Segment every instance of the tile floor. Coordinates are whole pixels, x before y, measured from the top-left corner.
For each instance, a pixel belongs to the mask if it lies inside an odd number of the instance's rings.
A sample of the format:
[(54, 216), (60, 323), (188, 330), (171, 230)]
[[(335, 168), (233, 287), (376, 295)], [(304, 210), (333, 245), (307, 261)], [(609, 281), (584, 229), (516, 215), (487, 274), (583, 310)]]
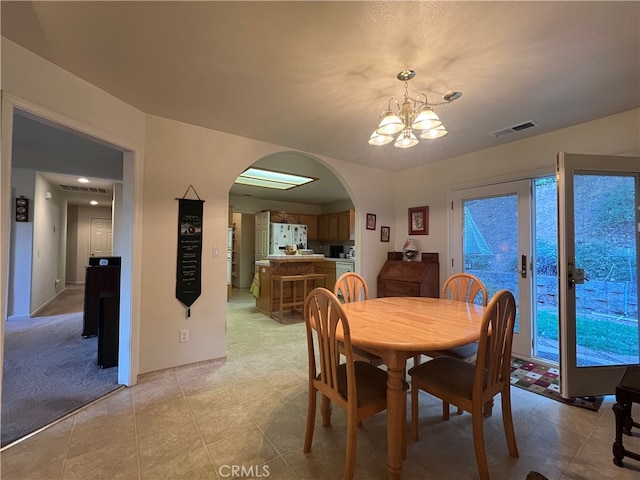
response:
[[(334, 410), (332, 429), (317, 426), (311, 455), (302, 454), (308, 385), (304, 323), (281, 325), (257, 312), (247, 291), (235, 291), (228, 309), (228, 353), (227, 362), (211, 361), (142, 375), (136, 386), (118, 391), (1, 453), (2, 480), (89, 479), (129, 479), (134, 480), (261, 478), (278, 479), (337, 479), (341, 477), (345, 440), (345, 415), (339, 407)], [(512, 388), (514, 419), (520, 459), (509, 458), (503, 437), (499, 401), (492, 417), (485, 420), (485, 436), (492, 479), (523, 479), (533, 469), (552, 479), (640, 479), (640, 462), (625, 460), (626, 468), (613, 466), (611, 450), (614, 434), (613, 397), (608, 397), (597, 413), (555, 402), (517, 388)], [(477, 479), (471, 435), (470, 415), (452, 416), (450, 421), (442, 422), (440, 403), (423, 393), (421, 397), (421, 441), (409, 442), (403, 479)], [(358, 438), (356, 479), (385, 479), (385, 413), (365, 421)], [(640, 438), (625, 438), (625, 445), (640, 452)], [(640, 419), (640, 411), (633, 412)]]

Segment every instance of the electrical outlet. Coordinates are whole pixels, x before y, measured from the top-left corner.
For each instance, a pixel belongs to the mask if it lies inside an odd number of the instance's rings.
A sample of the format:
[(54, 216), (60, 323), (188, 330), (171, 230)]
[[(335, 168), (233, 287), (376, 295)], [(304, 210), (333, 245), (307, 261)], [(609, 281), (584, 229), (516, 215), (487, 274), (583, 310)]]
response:
[(190, 330), (188, 329), (184, 329), (180, 330), (180, 343), (190, 342)]

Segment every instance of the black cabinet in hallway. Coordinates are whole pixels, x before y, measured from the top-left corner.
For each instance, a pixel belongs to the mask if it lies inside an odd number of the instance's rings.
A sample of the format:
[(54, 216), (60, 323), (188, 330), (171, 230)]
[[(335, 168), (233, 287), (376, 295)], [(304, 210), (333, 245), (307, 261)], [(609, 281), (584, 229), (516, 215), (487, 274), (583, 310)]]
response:
[(82, 337), (89, 337), (97, 335), (98, 331), (100, 315), (100, 296), (104, 293), (115, 293), (119, 298), (120, 288), (120, 267), (121, 261), (120, 257), (91, 257), (89, 264), (85, 271), (84, 315)]

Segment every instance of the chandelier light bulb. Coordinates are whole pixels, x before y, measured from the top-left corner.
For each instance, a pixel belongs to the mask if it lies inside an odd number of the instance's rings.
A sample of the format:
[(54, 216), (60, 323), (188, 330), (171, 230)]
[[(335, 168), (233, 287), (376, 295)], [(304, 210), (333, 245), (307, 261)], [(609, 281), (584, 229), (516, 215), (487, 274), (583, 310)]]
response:
[(407, 128), (399, 135), (394, 145), (397, 148), (405, 149), (410, 148), (417, 145), (419, 142), (411, 130)]
[(440, 138), (448, 134), (447, 130), (445, 130), (444, 126), (441, 125), (437, 127), (432, 129), (423, 131), (420, 135), (420, 138), (425, 139), (433, 139)]
[(390, 135), (381, 135), (374, 131), (371, 136), (368, 142), (370, 146), (371, 145), (374, 146), (379, 146), (386, 145), (392, 142), (394, 138)]
[(389, 110), (384, 113), (384, 115), (381, 120), (377, 129), (376, 128), (376, 133), (380, 135), (393, 135), (403, 130), (405, 127), (403, 122), (398, 115), (394, 113), (390, 110)]
[(432, 107), (427, 106), (421, 110), (411, 126), (414, 129), (423, 131), (432, 129), (441, 126), (442, 122), (436, 114), (431, 108)]

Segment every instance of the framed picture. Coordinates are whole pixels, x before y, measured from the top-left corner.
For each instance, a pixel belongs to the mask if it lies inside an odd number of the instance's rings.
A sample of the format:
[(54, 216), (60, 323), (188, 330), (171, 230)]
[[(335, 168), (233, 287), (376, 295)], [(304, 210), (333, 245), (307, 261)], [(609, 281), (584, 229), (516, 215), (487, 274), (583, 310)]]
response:
[(29, 222), (29, 200), (22, 196), (15, 199), (15, 218), (16, 222)]
[(366, 229), (369, 230), (375, 230), (376, 228), (376, 215), (374, 214), (367, 214), (366, 219)]
[(381, 229), (381, 234), (380, 241), (383, 242), (389, 242), (390, 240), (390, 227), (388, 226), (382, 226)]
[(428, 206), (424, 206), (420, 207), (408, 208), (408, 231), (409, 235), (428, 235)]

